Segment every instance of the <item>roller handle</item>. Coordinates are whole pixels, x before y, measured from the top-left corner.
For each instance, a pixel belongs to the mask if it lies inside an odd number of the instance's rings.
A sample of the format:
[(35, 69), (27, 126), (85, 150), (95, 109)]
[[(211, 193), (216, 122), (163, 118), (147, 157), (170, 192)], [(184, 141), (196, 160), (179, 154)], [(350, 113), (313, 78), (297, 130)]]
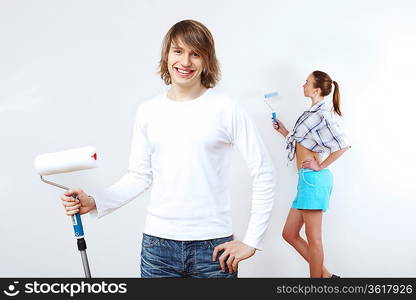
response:
[(276, 113), (274, 112), (272, 112), (272, 118), (277, 127), (278, 130), (280, 128), (279, 124), (276, 119)]
[[(80, 239), (84, 237), (84, 233), (81, 219), (81, 215), (78, 213), (76, 213), (76, 214), (72, 216), (73, 227), (76, 239)], [(79, 200), (77, 196), (71, 196), (75, 199), (77, 199)]]
[[(87, 247), (86, 242), (84, 238), (84, 233), (81, 219), (81, 215), (77, 212), (76, 214), (72, 216), (73, 227), (75, 235), (77, 239), (77, 247), (81, 254), (82, 262), (85, 275), (86, 278), (91, 278), (91, 273), (90, 271), (88, 259), (86, 251)], [(79, 200), (79, 198), (75, 195), (71, 196), (75, 199)]]

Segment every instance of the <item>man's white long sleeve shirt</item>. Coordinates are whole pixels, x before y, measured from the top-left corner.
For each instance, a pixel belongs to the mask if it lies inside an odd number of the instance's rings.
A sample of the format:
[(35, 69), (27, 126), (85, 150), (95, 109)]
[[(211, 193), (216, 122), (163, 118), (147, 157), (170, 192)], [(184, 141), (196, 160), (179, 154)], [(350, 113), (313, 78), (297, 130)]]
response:
[(235, 101), (209, 89), (202, 96), (188, 101), (178, 101), (170, 100), (165, 93), (145, 102), (138, 107), (133, 133), (128, 171), (120, 180), (108, 188), (93, 195), (96, 203), (98, 217), (104, 216), (134, 199), (151, 186), (150, 202), (143, 233), (163, 238), (183, 241), (204, 240), (228, 236), (233, 233), (230, 207), (231, 203), (227, 185), (230, 157), (233, 147), (237, 148), (247, 163), (252, 180), (252, 201), (251, 214), (246, 234), (243, 240), (244, 243), (257, 249), (262, 249), (263, 240), (272, 210), (275, 193), (275, 181), (273, 165), (264, 143), (251, 120)]

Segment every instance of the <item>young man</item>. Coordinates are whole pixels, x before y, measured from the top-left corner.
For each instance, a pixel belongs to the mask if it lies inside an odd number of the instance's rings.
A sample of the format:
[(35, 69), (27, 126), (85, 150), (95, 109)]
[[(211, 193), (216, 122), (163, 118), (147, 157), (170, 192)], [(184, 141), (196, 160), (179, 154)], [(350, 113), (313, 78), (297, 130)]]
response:
[[(141, 277), (237, 277), (238, 263), (252, 256), (256, 250), (262, 248), (262, 242), (273, 206), (274, 190), (274, 173), (271, 160), (263, 143), (252, 122), (234, 101), (212, 90), (219, 79), (219, 68), (215, 53), (214, 41), (210, 32), (203, 24), (192, 20), (184, 20), (176, 24), (169, 30), (164, 39), (160, 64), (160, 76), (170, 88), (167, 92), (141, 104), (137, 112), (132, 141), (128, 173), (112, 186), (90, 198), (81, 189), (68, 191), (61, 197), (68, 215), (91, 212), (101, 217), (124, 205), (141, 194), (152, 184), (151, 197), (143, 235), (141, 258)], [(226, 183), (228, 167), (233, 146), (237, 147), (247, 162), (253, 181), (252, 210), (247, 232), (242, 242), (233, 239), (229, 197)], [(71, 196), (76, 193), (80, 201), (74, 201)]]

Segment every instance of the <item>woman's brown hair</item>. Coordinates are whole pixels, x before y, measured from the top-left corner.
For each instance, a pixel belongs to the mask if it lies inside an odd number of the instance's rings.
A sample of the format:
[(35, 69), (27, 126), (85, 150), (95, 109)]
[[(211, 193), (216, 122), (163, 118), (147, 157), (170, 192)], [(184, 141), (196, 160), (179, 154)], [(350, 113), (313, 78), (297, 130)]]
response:
[(220, 76), (220, 70), (218, 61), (215, 52), (215, 44), (211, 33), (204, 25), (197, 21), (191, 20), (183, 20), (173, 25), (167, 33), (164, 38), (162, 46), (161, 57), (159, 64), (159, 73), (161, 77), (167, 85), (171, 84), (171, 77), (169, 73), (167, 62), (171, 44), (174, 43), (178, 43), (179, 40), (188, 46), (194, 49), (197, 54), (200, 55), (203, 61), (203, 70), (201, 74), (201, 84), (207, 88), (211, 88), (215, 86), (219, 80)]
[(314, 87), (315, 88), (320, 88), (321, 90), (321, 94), (322, 96), (326, 96), (330, 94), (332, 90), (332, 84), (334, 84), (333, 103), (333, 108), (335, 112), (336, 113), (340, 116), (342, 116), (342, 114), (340, 110), (340, 96), (339, 87), (338, 83), (332, 80), (329, 75), (324, 72), (320, 71), (316, 71), (312, 72), (312, 74), (315, 80)]

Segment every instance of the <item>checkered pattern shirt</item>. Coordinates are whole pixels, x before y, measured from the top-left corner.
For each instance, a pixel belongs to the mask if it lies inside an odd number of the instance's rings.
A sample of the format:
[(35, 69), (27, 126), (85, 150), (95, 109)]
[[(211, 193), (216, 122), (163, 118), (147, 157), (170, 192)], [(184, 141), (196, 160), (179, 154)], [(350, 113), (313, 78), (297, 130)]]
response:
[(288, 156), (289, 161), (294, 160), (296, 149), (296, 142), (300, 143), (303, 146), (312, 151), (321, 153), (326, 152), (331, 153), (351, 146), (347, 138), (340, 128), (333, 116), (326, 102), (322, 100), (314, 105), (300, 116), (296, 122), (293, 130), (289, 132), (286, 138), (287, 145), (286, 149), (289, 151)]

